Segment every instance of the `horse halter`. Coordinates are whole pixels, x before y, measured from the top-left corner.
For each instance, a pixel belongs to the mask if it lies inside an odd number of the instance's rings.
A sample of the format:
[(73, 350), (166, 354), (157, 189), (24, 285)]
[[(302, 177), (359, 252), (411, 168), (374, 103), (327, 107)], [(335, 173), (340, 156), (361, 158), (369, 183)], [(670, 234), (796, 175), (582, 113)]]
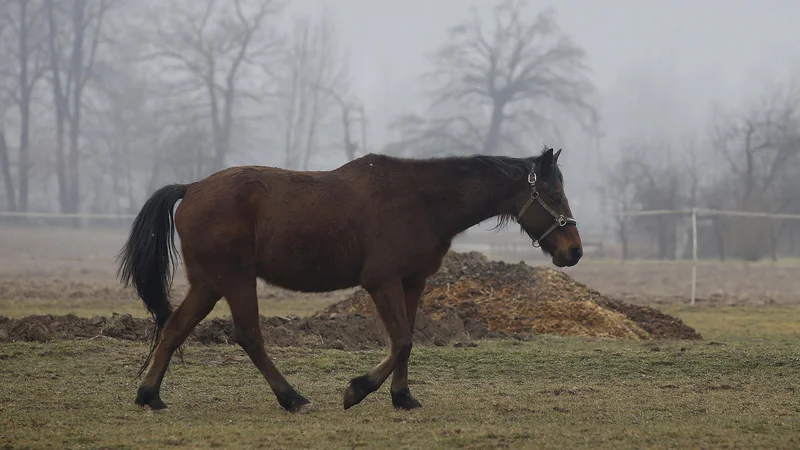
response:
[(517, 222), (519, 223), (523, 216), (532, 205), (536, 201), (548, 212), (554, 217), (555, 221), (543, 234), (533, 241), (533, 246), (538, 248), (544, 239), (555, 230), (568, 224), (577, 225), (577, 221), (571, 217), (567, 217), (557, 212), (543, 201), (536, 187), (537, 176), (532, 169), (528, 176), (528, 182), (531, 187), (531, 195), (517, 216)]

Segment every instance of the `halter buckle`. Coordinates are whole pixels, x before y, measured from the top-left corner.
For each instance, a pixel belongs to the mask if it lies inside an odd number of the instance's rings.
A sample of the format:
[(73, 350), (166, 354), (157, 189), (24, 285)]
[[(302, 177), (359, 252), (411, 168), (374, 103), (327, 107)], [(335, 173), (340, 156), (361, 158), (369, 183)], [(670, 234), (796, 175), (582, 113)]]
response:
[(568, 221), (567, 220), (563, 215), (560, 215), (557, 219), (559, 227), (561, 227), (566, 226)]
[(537, 178), (536, 174), (534, 172), (530, 172), (528, 175), (528, 183), (532, 186), (534, 186), (536, 184)]

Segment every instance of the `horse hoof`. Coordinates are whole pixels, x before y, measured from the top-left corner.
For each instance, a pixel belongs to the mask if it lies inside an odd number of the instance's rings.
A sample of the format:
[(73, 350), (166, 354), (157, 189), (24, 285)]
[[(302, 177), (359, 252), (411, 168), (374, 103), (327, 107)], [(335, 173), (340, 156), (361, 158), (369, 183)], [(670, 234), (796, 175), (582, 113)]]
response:
[(139, 389), (135, 402), (135, 404), (141, 407), (148, 406), (154, 411), (164, 410), (167, 409), (167, 405), (160, 399), (158, 392), (151, 388), (144, 387)]
[(344, 393), (343, 404), (345, 410), (359, 403), (371, 393), (377, 389), (372, 386), (367, 375), (365, 375), (355, 378), (353, 378)]
[(309, 403), (302, 404), (292, 409), (288, 410), (288, 412), (296, 414), (305, 414), (310, 413), (316, 410), (316, 405), (313, 404), (309, 402)]
[(288, 394), (278, 398), (279, 403), (286, 411), (294, 413), (301, 412), (305, 409), (309, 409), (311, 406), (311, 402), (300, 394), (296, 392), (292, 392)]
[(151, 399), (148, 403), (152, 411), (164, 411), (168, 410), (168, 408), (166, 404), (158, 397), (155, 397), (157, 398)]
[(423, 406), (411, 395), (410, 391), (406, 389), (406, 390), (398, 392), (391, 392), (393, 406), (398, 409), (409, 410), (417, 409)]

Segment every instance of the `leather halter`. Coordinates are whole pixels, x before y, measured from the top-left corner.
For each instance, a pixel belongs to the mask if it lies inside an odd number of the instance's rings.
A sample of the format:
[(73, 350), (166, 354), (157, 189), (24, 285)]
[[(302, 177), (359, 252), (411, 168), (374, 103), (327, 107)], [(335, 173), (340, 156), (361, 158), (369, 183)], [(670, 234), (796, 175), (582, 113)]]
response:
[(528, 176), (528, 182), (531, 187), (531, 196), (518, 214), (517, 219), (518, 223), (534, 202), (538, 202), (544, 209), (554, 217), (555, 221), (544, 233), (532, 242), (533, 246), (538, 248), (543, 240), (556, 229), (570, 224), (577, 225), (577, 221), (571, 217), (567, 217), (557, 212), (543, 201), (539, 193), (536, 188), (537, 177), (532, 168)]

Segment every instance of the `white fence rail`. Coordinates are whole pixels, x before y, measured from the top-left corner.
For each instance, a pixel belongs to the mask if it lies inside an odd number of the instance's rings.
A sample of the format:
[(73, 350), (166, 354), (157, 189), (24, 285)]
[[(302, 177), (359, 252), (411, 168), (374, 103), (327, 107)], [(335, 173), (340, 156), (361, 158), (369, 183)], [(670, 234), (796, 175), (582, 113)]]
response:
[(43, 218), (66, 219), (112, 219), (116, 220), (121, 219), (134, 219), (136, 216), (132, 214), (113, 214), (91, 213), (60, 213), (38, 212), (0, 212), (0, 217), (19, 218)]
[(695, 305), (696, 297), (697, 271), (697, 264), (698, 260), (697, 253), (698, 246), (697, 237), (697, 216), (719, 216), (740, 217), (761, 218), (771, 220), (800, 220), (800, 214), (793, 214), (753, 212), (743, 211), (719, 210), (696, 208), (691, 209), (673, 210), (655, 210), (621, 211), (615, 212), (614, 215), (621, 216), (634, 217), (668, 215), (691, 215), (692, 243), (692, 266), (691, 289), (691, 305)]
[[(693, 208), (691, 209), (667, 210), (651, 210), (619, 211), (611, 213), (616, 216), (637, 217), (667, 215), (687, 215), (691, 217), (692, 266), (691, 289), (691, 305), (695, 305), (696, 297), (698, 250), (697, 234), (697, 216), (719, 216), (760, 218), (768, 220), (800, 220), (800, 214), (769, 213), (757, 212), (706, 209), (702, 208)], [(72, 214), (39, 212), (8, 212), (0, 211), (0, 218), (25, 218), (58, 219), (109, 220), (131, 220), (135, 218), (135, 214), (76, 213)], [(501, 250), (506, 251), (529, 251), (529, 244), (505, 243), (486, 243), (476, 242), (472, 243), (462, 242), (456, 245), (464, 250), (475, 250), (484, 252)]]

